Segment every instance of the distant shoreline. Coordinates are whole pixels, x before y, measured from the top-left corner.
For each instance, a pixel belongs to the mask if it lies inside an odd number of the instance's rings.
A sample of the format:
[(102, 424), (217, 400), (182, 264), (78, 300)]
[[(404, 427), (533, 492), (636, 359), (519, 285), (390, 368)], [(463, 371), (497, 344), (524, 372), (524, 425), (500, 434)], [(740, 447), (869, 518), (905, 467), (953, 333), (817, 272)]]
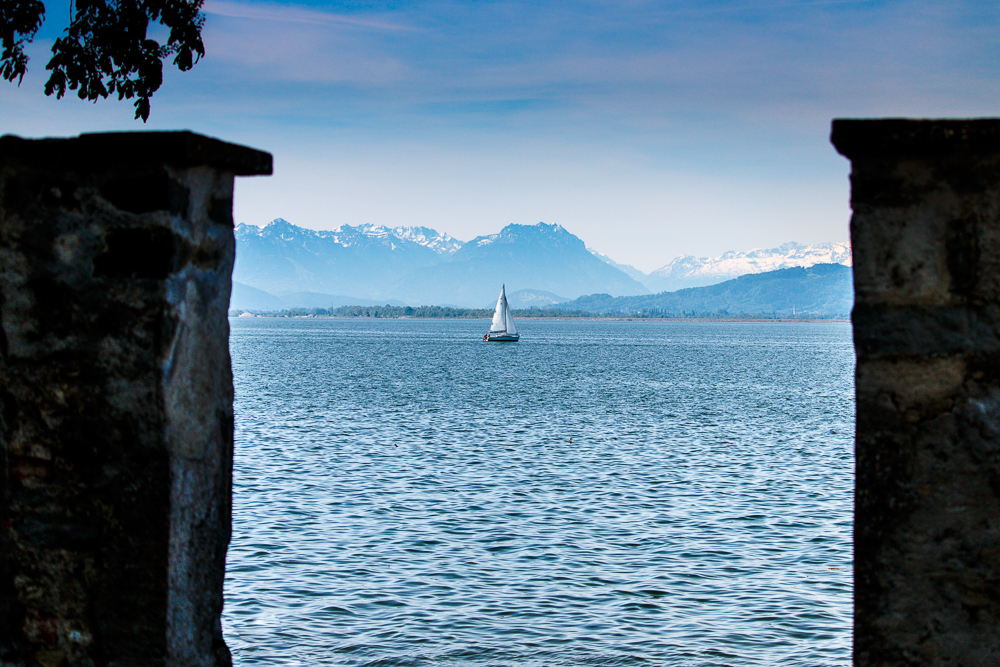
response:
[[(850, 323), (851, 319), (845, 318), (702, 318), (695, 317), (677, 318), (592, 316), (594, 317), (535, 317), (525, 318), (519, 321), (582, 321), (655, 322), (703, 322), (762, 323)], [(399, 316), (381, 317), (338, 315), (297, 315), (255, 314), (251, 316), (237, 316), (229, 315), (229, 319), (251, 318), (274, 319), (331, 319), (354, 320), (429, 320), (452, 321), (456, 320), (471, 321), (489, 321), (490, 317), (470, 317), (464, 316), (442, 317)]]

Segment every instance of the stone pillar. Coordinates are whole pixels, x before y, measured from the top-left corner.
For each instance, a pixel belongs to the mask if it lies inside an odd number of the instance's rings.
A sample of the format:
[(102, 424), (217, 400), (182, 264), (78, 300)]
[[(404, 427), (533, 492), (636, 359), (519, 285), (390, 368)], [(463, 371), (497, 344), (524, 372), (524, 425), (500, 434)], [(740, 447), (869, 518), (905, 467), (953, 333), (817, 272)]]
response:
[(38, 140), (0, 137), (0, 665), (222, 666), (232, 664), (220, 627), (225, 556), (230, 536), (233, 399), (227, 316), (234, 251), (232, 204), (234, 175), (271, 174), (271, 155), (188, 132), (139, 132)]
[(1000, 119), (952, 121), (886, 119), (833, 121), (832, 143), (852, 162), (852, 236), (856, 301), (853, 320), (857, 364), (854, 665), (941, 665), (973, 667), (1000, 664)]

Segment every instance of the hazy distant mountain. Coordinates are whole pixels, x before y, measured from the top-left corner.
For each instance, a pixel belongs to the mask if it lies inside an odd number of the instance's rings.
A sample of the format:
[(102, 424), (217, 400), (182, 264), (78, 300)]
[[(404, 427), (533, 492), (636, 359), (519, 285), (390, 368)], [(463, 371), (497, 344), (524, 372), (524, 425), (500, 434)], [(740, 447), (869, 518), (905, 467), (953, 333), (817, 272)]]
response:
[(347, 305), (357, 305), (364, 306), (387, 305), (401, 306), (406, 304), (397, 300), (374, 300), (351, 296), (339, 295), (311, 292), (286, 292), (279, 294), (272, 294), (234, 281), (229, 308), (250, 311), (279, 311), (294, 308), (335, 308)]
[[(281, 307), (329, 307), (331, 299), (338, 305), (403, 304), (490, 307), (505, 282), (509, 296), (521, 291), (525, 307), (542, 306), (590, 293), (639, 294), (649, 291), (643, 285), (589, 253), (581, 240), (557, 225), (509, 225), (500, 232), (465, 243), (427, 227), (342, 226), (330, 231), (311, 231), (278, 218), (262, 228), (241, 224), (236, 227), (237, 251), (233, 279), (242, 286), (234, 290), (233, 308), (252, 308), (248, 304), (276, 303), (267, 296), (280, 299)], [(343, 298), (354, 298), (354, 303), (341, 304)]]
[(619, 264), (606, 255), (588, 246), (587, 250), (596, 257), (608, 264), (620, 270), (630, 277), (639, 282), (644, 283), (649, 278), (649, 275), (630, 265)]
[(244, 284), (234, 280), (232, 284), (232, 290), (230, 302), (230, 308), (259, 311), (274, 311), (288, 308), (280, 297)]
[(601, 291), (616, 295), (648, 293), (643, 285), (589, 253), (583, 241), (558, 225), (539, 223), (535, 225), (507, 225), (500, 233), (476, 238), (466, 243), (447, 261), (414, 270), (392, 288), (393, 294), (406, 301), (424, 304), (484, 307), (494, 305), (502, 283), (506, 284), (508, 295), (526, 289), (544, 291), (570, 298)]
[(723, 315), (727, 316), (758, 315), (817, 317), (849, 317), (853, 302), (852, 268), (839, 264), (818, 264), (810, 267), (797, 267), (746, 275), (715, 285), (649, 295), (616, 297), (606, 294), (594, 294), (554, 306), (553, 309), (581, 310), (606, 315), (641, 313), (648, 315), (670, 317)]
[(670, 291), (690, 287), (711, 285), (743, 275), (759, 273), (794, 267), (807, 267), (819, 264), (838, 264), (851, 267), (852, 257), (850, 244), (836, 243), (805, 245), (792, 242), (772, 249), (756, 249), (746, 252), (731, 251), (714, 258), (699, 258), (688, 255), (678, 257), (640, 281), (653, 292)]
[(272, 294), (307, 292), (330, 294), (347, 294), (378, 301), (393, 296), (386, 291), (411, 271), (437, 263), (452, 255), (462, 243), (449, 236), (426, 228), (398, 227), (394, 229), (369, 225), (353, 226), (345, 225), (330, 231), (315, 231), (296, 226), (282, 219), (277, 219), (262, 228), (241, 224), (236, 227), (237, 252), (233, 278), (241, 283)]
[(543, 308), (551, 305), (565, 302), (570, 300), (570, 299), (542, 290), (524, 289), (512, 293), (508, 292), (508, 301), (511, 307), (515, 309), (526, 309), (534, 307)]

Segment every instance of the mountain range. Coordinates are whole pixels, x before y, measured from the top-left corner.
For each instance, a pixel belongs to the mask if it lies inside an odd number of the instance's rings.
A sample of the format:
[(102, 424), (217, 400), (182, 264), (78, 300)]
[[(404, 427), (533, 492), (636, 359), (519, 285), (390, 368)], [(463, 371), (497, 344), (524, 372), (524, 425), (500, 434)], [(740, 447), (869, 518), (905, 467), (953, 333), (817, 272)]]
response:
[[(523, 298), (538, 305), (600, 292), (617, 295), (649, 293), (642, 284), (591, 254), (581, 240), (558, 225), (508, 225), (497, 234), (478, 237), (464, 244), (445, 234), (426, 228), (345, 225), (329, 231), (308, 230), (278, 218), (262, 228), (241, 224), (236, 229), (237, 252), (234, 273), (234, 307), (257, 309), (249, 303), (265, 303), (262, 291), (289, 305), (327, 307), (349, 295), (358, 306), (369, 302), (482, 307), (495, 301), (502, 283), (512, 295), (524, 291)], [(306, 299), (316, 300), (319, 294), (331, 297), (330, 304), (301, 303)]]
[(651, 292), (656, 293), (717, 284), (743, 275), (769, 272), (781, 269), (797, 267), (808, 267), (819, 264), (838, 264), (846, 266), (852, 266), (851, 246), (845, 243), (830, 243), (807, 245), (791, 242), (772, 249), (756, 249), (745, 252), (729, 251), (718, 257), (710, 258), (687, 255), (676, 257), (664, 266), (648, 274), (642, 272), (632, 266), (619, 264), (595, 250), (589, 249), (596, 256), (642, 283)]
[(795, 267), (745, 275), (714, 285), (648, 295), (614, 297), (607, 294), (595, 294), (551, 306), (550, 310), (582, 311), (603, 315), (635, 315), (659, 317), (731, 317), (767, 315), (777, 317), (849, 317), (853, 304), (852, 268), (839, 264), (829, 263), (803, 267)]
[(791, 242), (772, 249), (727, 253), (717, 258), (678, 257), (649, 275), (586, 247), (583, 241), (557, 224), (507, 225), (499, 233), (478, 237), (466, 243), (427, 227), (344, 225), (329, 231), (310, 230), (278, 218), (263, 227), (241, 224), (236, 227), (237, 248), (231, 307), (263, 311), (296, 307), (327, 308), (343, 305), (448, 305), (462, 307), (490, 307), (501, 284), (506, 284), (509, 301), (515, 308), (546, 307), (587, 295), (634, 296), (719, 283), (737, 276), (826, 263), (851, 265), (850, 246), (834, 243), (807, 246)]

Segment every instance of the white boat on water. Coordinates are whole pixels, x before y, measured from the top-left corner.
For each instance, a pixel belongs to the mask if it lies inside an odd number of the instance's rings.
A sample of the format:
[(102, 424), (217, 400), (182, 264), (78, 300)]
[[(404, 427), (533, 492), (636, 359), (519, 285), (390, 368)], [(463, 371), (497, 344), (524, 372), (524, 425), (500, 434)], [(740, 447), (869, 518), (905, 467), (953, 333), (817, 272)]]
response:
[(505, 284), (501, 290), (491, 324), (490, 331), (484, 335), (484, 340), (491, 342), (517, 342), (520, 338), (512, 318), (509, 305), (505, 293)]

